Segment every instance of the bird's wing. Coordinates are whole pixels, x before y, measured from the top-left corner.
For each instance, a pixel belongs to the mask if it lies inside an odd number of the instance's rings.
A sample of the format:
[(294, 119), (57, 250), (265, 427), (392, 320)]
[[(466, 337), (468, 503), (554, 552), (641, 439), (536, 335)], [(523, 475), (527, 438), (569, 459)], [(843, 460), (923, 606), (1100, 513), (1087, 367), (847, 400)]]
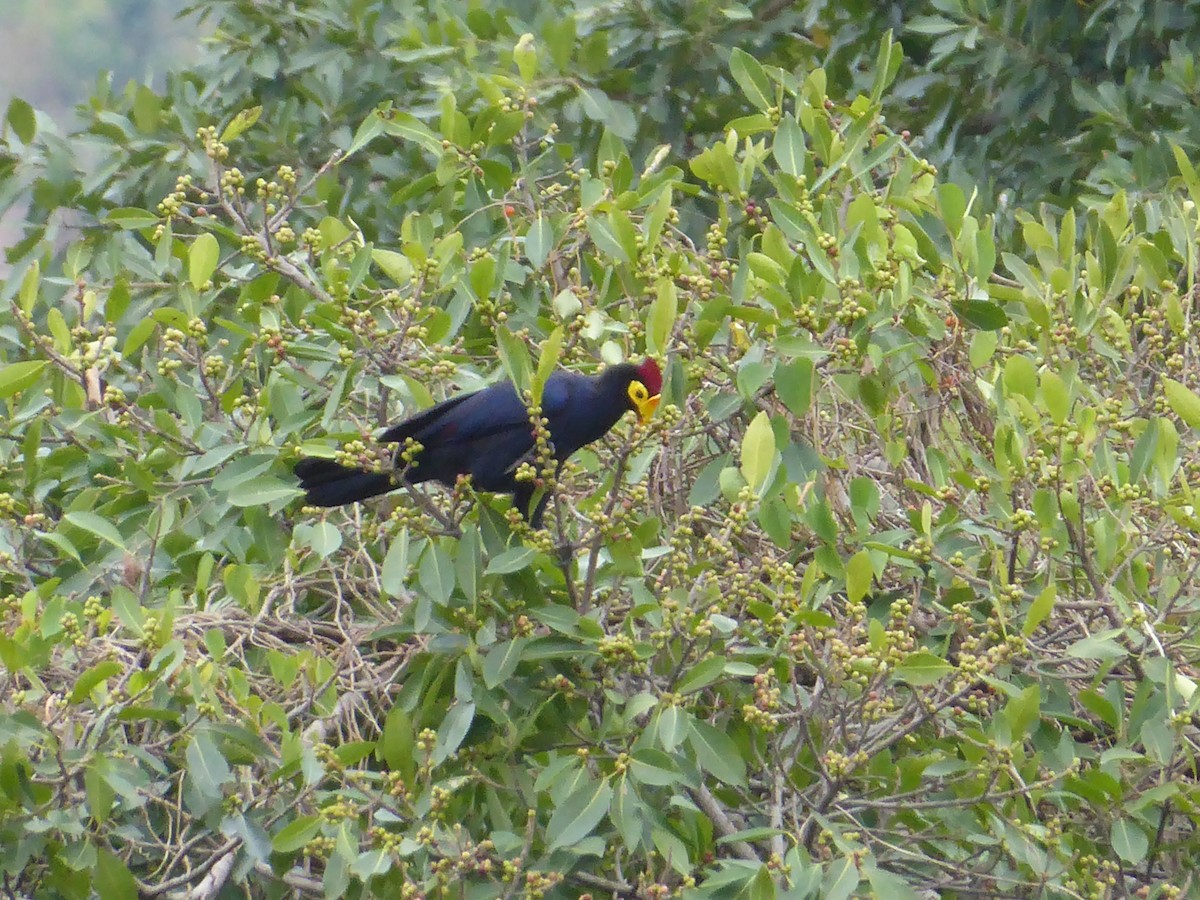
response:
[(577, 381), (586, 380), (581, 376), (561, 370), (552, 373), (544, 386), (541, 405), (544, 416), (555, 416), (562, 412), (569, 404), (575, 388)]
[[(384, 442), (401, 443), (409, 436), (427, 445), (432, 439), (442, 443), (472, 442), (500, 433), (518, 429), (523, 432), (529, 429), (528, 412), (510, 382), (499, 382), (479, 391), (450, 398), (388, 429), (380, 438)], [(545, 385), (542, 402), (543, 414), (549, 416), (558, 414), (569, 402), (571, 379), (569, 373), (559, 371), (552, 374)]]
[(380, 441), (387, 443), (400, 443), (409, 437), (415, 438), (429, 427), (443, 417), (449, 414), (457, 407), (481, 392), (474, 392), (453, 397), (415, 415), (391, 427), (380, 436)]

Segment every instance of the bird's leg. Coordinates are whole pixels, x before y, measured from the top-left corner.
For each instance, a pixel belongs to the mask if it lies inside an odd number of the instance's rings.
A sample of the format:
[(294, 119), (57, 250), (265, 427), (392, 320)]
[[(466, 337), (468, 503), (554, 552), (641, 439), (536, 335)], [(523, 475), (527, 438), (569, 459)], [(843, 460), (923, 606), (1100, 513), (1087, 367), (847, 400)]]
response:
[(555, 548), (556, 561), (563, 574), (566, 588), (573, 607), (578, 607), (578, 596), (572, 570), (576, 546), (567, 534), (565, 510), (558, 481), (565, 462), (561, 459), (556, 467), (552, 483), (556, 512), (556, 522), (558, 542)]
[(553, 495), (556, 511), (557, 533), (559, 542), (555, 549), (561, 565), (569, 564), (577, 547), (566, 532), (566, 510), (562, 498), (562, 493), (559, 489), (559, 479), (566, 460), (558, 460), (552, 480), (548, 486)]

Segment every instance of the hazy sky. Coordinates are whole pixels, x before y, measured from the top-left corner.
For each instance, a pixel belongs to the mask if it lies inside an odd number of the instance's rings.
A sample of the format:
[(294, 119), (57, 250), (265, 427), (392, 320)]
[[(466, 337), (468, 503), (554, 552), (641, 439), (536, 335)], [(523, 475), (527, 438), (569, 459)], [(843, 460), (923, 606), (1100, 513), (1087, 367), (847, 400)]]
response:
[(0, 114), (13, 96), (19, 96), (60, 120), (89, 96), (101, 71), (112, 71), (117, 86), (131, 79), (160, 83), (167, 67), (186, 65), (195, 55), (198, 41), (192, 25), (175, 19), (187, 0), (0, 0)]

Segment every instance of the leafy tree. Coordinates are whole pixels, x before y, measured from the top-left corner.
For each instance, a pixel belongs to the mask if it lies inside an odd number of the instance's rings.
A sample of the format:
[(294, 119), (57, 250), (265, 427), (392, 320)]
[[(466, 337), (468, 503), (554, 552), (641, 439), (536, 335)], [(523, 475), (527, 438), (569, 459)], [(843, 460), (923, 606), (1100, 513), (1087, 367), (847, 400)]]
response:
[(958, 176), (1008, 192), (1009, 200), (1039, 201), (1046, 198), (1067, 206), (1082, 194), (1107, 198), (1121, 191), (1154, 194), (1176, 173), (1170, 145), (1200, 147), (1200, 122), (1196, 109), (1197, 77), (1192, 59), (1200, 48), (1200, 3), (1156, 0), (1063, 4), (1026, 0), (952, 0), (919, 5), (905, 21), (905, 42), (915, 47), (921, 73), (912, 83), (912, 94), (920, 112), (915, 125)]
[[(1194, 854), (1195, 632), (1197, 363), (1191, 351), (1199, 176), (1182, 150), (1161, 196), (1135, 205), (1123, 192), (1085, 212), (1018, 214), (1019, 243), (881, 120), (903, 60), (889, 38), (874, 48), (870, 82), (843, 94), (824, 69), (784, 70), (733, 50), (712, 101), (732, 126), (665, 152), (606, 77), (596, 18), (553, 23), (537, 6), (409, 13), (361, 4), (296, 6), (285, 19), (253, 3), (216, 6), (247, 65), (174, 76), (162, 98), (144, 89), (95, 98), (89, 162), (14, 105), (8, 191), (31, 185), (38, 212), (4, 287), (0, 390), (9, 416), (0, 443), (0, 664), (0, 866), (13, 893), (261, 895), (820, 897), (946, 895), (1176, 896), (1188, 889)], [(302, 510), (288, 467), (302, 453), (371, 458), (370, 432), (407, 411), (506, 372), (532, 387), (554, 363), (581, 369), (649, 352), (667, 363), (663, 410), (646, 430), (627, 423), (553, 483), (549, 530), (531, 532), (502, 499), (430, 490), (343, 511)], [(272, 22), (307, 23), (310, 57), (249, 52), (300, 37)], [(343, 65), (356, 35), (382, 35), (391, 55)], [(595, 84), (562, 80), (594, 53)]]

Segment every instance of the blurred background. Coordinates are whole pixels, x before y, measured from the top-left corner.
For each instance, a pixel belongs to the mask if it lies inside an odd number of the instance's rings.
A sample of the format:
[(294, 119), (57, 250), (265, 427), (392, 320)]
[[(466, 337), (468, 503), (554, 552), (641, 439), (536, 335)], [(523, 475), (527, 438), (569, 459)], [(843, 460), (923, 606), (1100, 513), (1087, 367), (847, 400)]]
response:
[(0, 107), (5, 108), (14, 96), (23, 98), (61, 123), (70, 114), (73, 106), (88, 99), (101, 72), (110, 72), (117, 87), (130, 79), (144, 80), (161, 87), (164, 73), (171, 67), (182, 67), (192, 62), (199, 52), (195, 23), (178, 20), (178, 13), (187, 5), (183, 0), (5, 0), (0, 5)]
[[(188, 4), (183, 0), (5, 0), (0, 5), (0, 114), (17, 96), (48, 116), (54, 124), (42, 123), (42, 127), (67, 132), (75, 122), (74, 108), (89, 99), (100, 79), (110, 79), (117, 90), (130, 80), (148, 83), (161, 89), (167, 70), (188, 66), (200, 54), (201, 44), (194, 19), (180, 20), (180, 13)], [(0, 215), (0, 249), (16, 242), (25, 207), (21, 204)]]

